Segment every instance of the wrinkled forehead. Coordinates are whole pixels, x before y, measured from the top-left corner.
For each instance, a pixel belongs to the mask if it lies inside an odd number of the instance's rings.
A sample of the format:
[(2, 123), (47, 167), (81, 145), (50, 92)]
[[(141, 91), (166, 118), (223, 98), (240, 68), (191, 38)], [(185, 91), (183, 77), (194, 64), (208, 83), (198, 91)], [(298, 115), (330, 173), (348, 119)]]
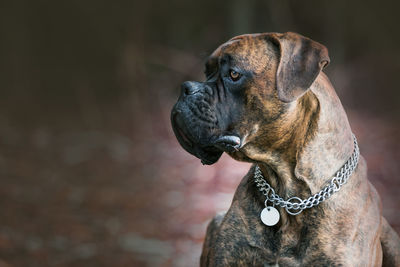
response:
[(215, 68), (224, 61), (228, 60), (232, 64), (234, 64), (240, 67), (244, 67), (248, 68), (251, 67), (255, 72), (260, 71), (265, 69), (266, 62), (268, 59), (271, 50), (266, 40), (265, 35), (261, 34), (249, 34), (235, 37), (218, 47), (211, 55), (208, 60), (206, 64), (206, 68)]

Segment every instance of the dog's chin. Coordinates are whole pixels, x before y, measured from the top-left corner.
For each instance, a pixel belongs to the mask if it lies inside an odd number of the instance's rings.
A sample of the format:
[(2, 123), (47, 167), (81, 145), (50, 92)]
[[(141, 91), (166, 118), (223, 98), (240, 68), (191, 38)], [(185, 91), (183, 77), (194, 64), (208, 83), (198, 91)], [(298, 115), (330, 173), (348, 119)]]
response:
[(217, 162), (223, 153), (223, 151), (222, 151), (216, 147), (215, 147), (210, 144), (201, 144), (195, 141), (192, 141), (182, 130), (178, 128), (174, 128), (174, 131), (178, 141), (183, 148), (189, 153), (195, 156), (200, 159), (203, 164), (207, 165), (211, 165)]
[(171, 118), (172, 126), (173, 130), (178, 141), (181, 146), (189, 153), (200, 159), (202, 163), (207, 165), (211, 165), (218, 161), (224, 151), (223, 151), (217, 147), (212, 142), (208, 141), (216, 138), (209, 137), (211, 138), (203, 138), (203, 140), (198, 140), (194, 138), (195, 134), (191, 134), (191, 130), (187, 129), (187, 128), (181, 119), (177, 116), (172, 116)]
[(202, 164), (209, 165), (211, 165), (217, 162), (223, 153), (223, 151), (221, 151), (215, 148), (211, 147), (207, 148), (197, 148), (196, 154), (195, 156), (199, 158), (201, 160)]

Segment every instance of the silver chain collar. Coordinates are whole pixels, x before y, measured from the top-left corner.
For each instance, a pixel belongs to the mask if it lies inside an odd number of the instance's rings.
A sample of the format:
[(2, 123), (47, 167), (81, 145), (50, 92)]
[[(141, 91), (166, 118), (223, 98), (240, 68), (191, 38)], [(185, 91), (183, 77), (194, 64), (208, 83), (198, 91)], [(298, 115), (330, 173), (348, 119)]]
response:
[(341, 186), (345, 184), (357, 166), (360, 154), (356, 136), (353, 133), (354, 146), (354, 150), (352, 155), (331, 180), (323, 189), (314, 195), (306, 199), (301, 199), (298, 197), (292, 197), (287, 200), (284, 199), (275, 193), (274, 189), (266, 182), (258, 165), (256, 164), (254, 176), (256, 184), (260, 192), (266, 196), (265, 205), (268, 209), (271, 208), (266, 205), (268, 201), (275, 205), (286, 209), (287, 213), (294, 215), (298, 215), (305, 209), (315, 206), (331, 197), (332, 194), (340, 190)]

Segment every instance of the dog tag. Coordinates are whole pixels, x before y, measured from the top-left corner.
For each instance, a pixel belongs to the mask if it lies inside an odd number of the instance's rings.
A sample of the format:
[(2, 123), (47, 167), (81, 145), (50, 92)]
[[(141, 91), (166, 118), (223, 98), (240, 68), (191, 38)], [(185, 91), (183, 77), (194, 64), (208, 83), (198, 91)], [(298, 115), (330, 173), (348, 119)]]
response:
[(280, 215), (277, 209), (271, 206), (268, 206), (262, 210), (261, 215), (261, 219), (264, 224), (268, 226), (273, 226), (278, 223), (279, 219), (280, 219)]

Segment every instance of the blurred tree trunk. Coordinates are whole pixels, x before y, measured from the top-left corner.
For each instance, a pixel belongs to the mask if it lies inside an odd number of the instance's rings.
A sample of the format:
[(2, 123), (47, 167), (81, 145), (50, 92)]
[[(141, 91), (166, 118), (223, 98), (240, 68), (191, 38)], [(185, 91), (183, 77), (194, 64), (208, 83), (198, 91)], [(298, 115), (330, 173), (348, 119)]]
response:
[(268, 0), (264, 2), (266, 6), (266, 11), (265, 16), (269, 16), (271, 24), (271, 28), (273, 32), (278, 32), (297, 31), (293, 22), (293, 15), (291, 10), (290, 1), (284, 1)]
[(255, 0), (244, 1), (240, 0), (232, 0), (230, 7), (230, 13), (229, 20), (231, 32), (232, 37), (241, 34), (250, 33), (253, 25), (253, 18), (255, 15)]

